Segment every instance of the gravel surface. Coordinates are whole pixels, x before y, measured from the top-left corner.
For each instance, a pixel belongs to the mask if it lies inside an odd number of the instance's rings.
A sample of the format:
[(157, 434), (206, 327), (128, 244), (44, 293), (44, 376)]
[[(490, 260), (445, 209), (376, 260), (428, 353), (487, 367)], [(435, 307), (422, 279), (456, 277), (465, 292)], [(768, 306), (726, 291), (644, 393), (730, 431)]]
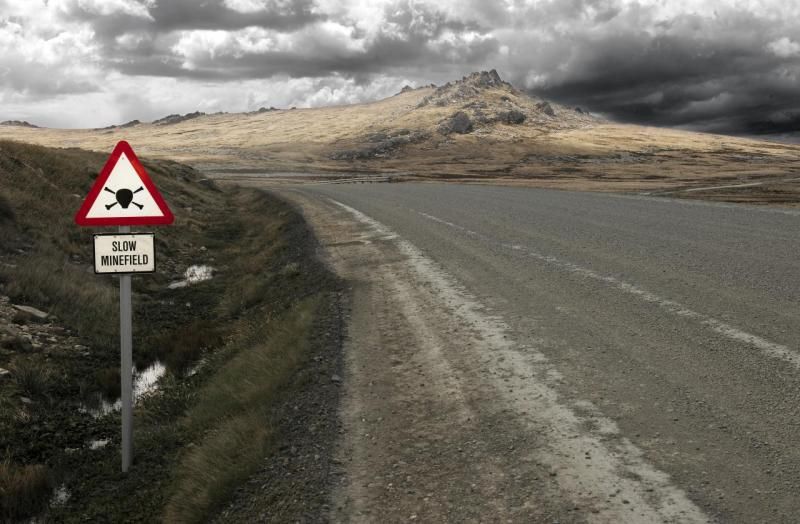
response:
[(346, 305), (346, 299), (341, 293), (329, 297), (328, 310), (320, 313), (312, 338), (313, 344), (309, 360), (293, 379), (293, 384), (273, 413), (273, 423), (278, 429), (282, 445), (266, 459), (260, 471), (245, 484), (239, 487), (232, 501), (214, 521), (219, 523), (284, 522), (325, 522), (330, 508), (330, 493), (338, 472), (333, 455), (340, 430), (338, 412), (340, 399), (342, 364), (343, 309)]
[(353, 314), (348, 333), (342, 415), (344, 434), (337, 453), (345, 473), (334, 494), (333, 520), (471, 520), (650, 521), (795, 522), (800, 508), (800, 454), (796, 446), (800, 416), (798, 265), (800, 215), (796, 211), (632, 197), (510, 188), (427, 184), (318, 186), (284, 190), (284, 195), (300, 203), (338, 270), (353, 286)]

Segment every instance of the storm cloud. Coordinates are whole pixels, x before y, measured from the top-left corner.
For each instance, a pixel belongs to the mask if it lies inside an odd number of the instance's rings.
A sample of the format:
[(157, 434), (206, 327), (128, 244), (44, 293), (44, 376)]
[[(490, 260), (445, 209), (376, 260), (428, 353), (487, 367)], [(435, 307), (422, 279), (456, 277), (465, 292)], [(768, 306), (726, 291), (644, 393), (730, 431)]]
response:
[(620, 121), (735, 133), (788, 133), (800, 131), (800, 105), (797, 94), (800, 71), (800, 6), (777, 0), (723, 2), (686, 0), (504, 0), (373, 1), (363, 0), (0, 0), (0, 119), (23, 119), (46, 125), (73, 127), (106, 125), (133, 118), (149, 119), (178, 111), (246, 111), (265, 105), (313, 106), (364, 101), (393, 94), (403, 86), (445, 82), (475, 70), (493, 68), (520, 89), (569, 105), (578, 106)]

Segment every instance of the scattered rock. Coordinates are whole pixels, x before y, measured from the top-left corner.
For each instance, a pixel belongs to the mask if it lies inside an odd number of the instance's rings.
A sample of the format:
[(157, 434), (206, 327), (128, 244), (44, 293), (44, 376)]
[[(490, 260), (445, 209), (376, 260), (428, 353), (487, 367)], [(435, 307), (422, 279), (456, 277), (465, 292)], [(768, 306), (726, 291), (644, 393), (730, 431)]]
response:
[(541, 102), (536, 105), (536, 106), (538, 110), (547, 115), (553, 117), (555, 116), (555, 112), (551, 105), (547, 102)]
[(29, 404), (33, 404), (33, 402), (30, 398), (26, 397), (20, 397), (20, 401), (24, 404), (31, 405)]
[(414, 88), (408, 85), (404, 85), (401, 90), (400, 93), (401, 94), (409, 92), (414, 90)]
[(18, 305), (12, 305), (16, 310), (20, 311), (38, 319), (43, 320), (48, 318), (48, 314), (36, 308), (30, 306)]
[(499, 113), (498, 118), (499, 121), (507, 124), (514, 125), (522, 124), (527, 118), (525, 114), (521, 110), (513, 109), (508, 111)]
[(400, 129), (391, 134), (383, 132), (372, 133), (366, 137), (366, 141), (370, 144), (360, 149), (337, 151), (330, 156), (334, 160), (350, 160), (367, 159), (386, 156), (405, 145), (419, 143), (429, 139), (431, 134), (423, 131), (411, 131), (407, 129)]
[(438, 129), (441, 134), (447, 135), (452, 133), (467, 134), (473, 130), (473, 123), (469, 116), (464, 111), (458, 111), (439, 125)]
[(331, 376), (331, 381), (338, 384), (342, 382), (342, 381), (341, 377), (335, 374)]
[(10, 371), (6, 369), (2, 368), (0, 368), (0, 378), (10, 375)]

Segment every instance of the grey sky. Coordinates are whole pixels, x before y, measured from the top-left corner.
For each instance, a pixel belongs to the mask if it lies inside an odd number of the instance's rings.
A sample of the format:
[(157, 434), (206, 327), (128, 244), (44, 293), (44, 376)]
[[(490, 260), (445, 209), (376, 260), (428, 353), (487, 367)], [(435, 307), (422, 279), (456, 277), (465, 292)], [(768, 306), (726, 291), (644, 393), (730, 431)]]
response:
[(511, 0), (503, 1), (453, 0), (419, 1), (329, 0), (0, 0), (0, 119), (21, 119), (44, 125), (66, 127), (103, 126), (132, 119), (149, 120), (174, 112), (248, 111), (263, 106), (314, 106), (358, 102), (393, 95), (405, 84), (442, 83), (475, 70), (496, 68), (504, 78), (520, 88), (563, 103), (577, 105), (622, 121), (732, 132), (796, 131), (800, 129), (800, 3), (783, 0), (702, 1), (690, 0)]

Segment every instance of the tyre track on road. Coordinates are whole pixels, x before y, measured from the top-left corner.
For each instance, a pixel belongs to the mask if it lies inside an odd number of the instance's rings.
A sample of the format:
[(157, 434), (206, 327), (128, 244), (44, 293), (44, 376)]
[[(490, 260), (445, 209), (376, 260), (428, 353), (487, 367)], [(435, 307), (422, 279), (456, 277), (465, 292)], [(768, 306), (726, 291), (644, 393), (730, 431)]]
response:
[(524, 522), (556, 519), (565, 522), (705, 522), (709, 520), (666, 475), (649, 465), (638, 449), (620, 434), (615, 424), (588, 401), (572, 408), (561, 401), (553, 386), (560, 375), (536, 348), (521, 347), (512, 339), (505, 323), (490, 312), (433, 262), (388, 228), (344, 204), (327, 202), (301, 192), (292, 192), (325, 245), (334, 268), (353, 284), (353, 307), (348, 345), (342, 452), (343, 480), (337, 492), (334, 520), (369, 520), (472, 521), (490, 520)]

